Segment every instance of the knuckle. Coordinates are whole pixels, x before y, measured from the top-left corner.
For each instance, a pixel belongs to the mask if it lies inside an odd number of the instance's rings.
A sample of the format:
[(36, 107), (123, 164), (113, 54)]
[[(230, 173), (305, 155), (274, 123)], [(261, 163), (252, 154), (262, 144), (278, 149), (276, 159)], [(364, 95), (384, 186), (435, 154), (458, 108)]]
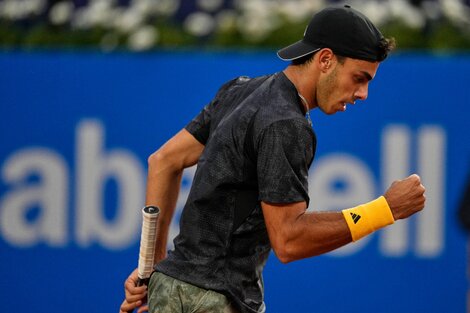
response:
[(416, 187), (414, 189), (416, 193), (420, 195), (424, 194), (425, 190), (425, 188), (421, 185), (416, 185)]

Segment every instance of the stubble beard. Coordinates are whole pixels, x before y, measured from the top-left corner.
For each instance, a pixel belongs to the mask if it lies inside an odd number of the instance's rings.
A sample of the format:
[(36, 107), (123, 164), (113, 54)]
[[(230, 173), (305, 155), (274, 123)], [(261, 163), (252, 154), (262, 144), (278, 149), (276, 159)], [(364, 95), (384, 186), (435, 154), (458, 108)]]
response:
[(324, 113), (329, 114), (333, 114), (337, 112), (334, 109), (334, 104), (330, 102), (334, 95), (334, 93), (337, 88), (337, 68), (335, 67), (331, 73), (318, 83), (317, 94), (318, 106)]

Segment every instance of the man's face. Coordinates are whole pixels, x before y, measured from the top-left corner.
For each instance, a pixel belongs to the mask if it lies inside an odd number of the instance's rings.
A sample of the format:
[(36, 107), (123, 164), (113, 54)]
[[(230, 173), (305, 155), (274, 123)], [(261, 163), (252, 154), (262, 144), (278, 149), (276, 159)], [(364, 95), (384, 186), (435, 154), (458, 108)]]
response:
[(318, 106), (325, 114), (334, 114), (339, 111), (346, 111), (346, 104), (354, 104), (356, 100), (365, 100), (368, 95), (368, 87), (369, 81), (375, 77), (379, 64), (378, 62), (371, 62), (349, 58), (345, 58), (343, 65), (337, 61), (334, 68), (320, 77), (316, 91), (316, 98)]

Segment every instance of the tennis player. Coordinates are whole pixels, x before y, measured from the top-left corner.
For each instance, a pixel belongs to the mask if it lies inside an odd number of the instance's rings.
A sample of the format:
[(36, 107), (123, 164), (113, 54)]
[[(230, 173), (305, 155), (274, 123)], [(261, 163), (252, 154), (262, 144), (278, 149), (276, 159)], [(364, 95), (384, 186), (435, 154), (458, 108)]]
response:
[[(359, 206), (336, 212), (306, 212), (310, 200), (308, 194), (308, 170), (315, 156), (316, 140), (308, 110), (318, 108), (326, 114), (344, 112), (348, 105), (367, 98), (369, 82), (376, 76), (379, 65), (393, 48), (393, 40), (386, 39), (367, 17), (348, 6), (325, 9), (313, 16), (301, 40), (279, 51), (279, 58), (291, 62), (282, 72), (255, 78), (239, 77), (222, 86), (212, 101), (185, 127), (150, 157), (149, 162), (146, 203), (160, 207), (156, 265), (148, 287), (134, 287), (137, 275), (135, 270), (125, 282), (125, 299), (121, 306), (121, 313), (138, 307), (140, 312), (147, 310), (146, 300), (148, 296), (149, 312), (265, 312), (262, 270), (272, 248), (280, 261), (285, 263), (322, 254), (354, 241), (423, 209), (425, 201), (423, 185), (415, 174), (393, 183), (383, 195)], [(176, 204), (183, 169), (196, 164), (197, 168), (190, 193), (181, 217), (180, 232), (174, 241), (175, 249), (166, 255), (168, 229)]]

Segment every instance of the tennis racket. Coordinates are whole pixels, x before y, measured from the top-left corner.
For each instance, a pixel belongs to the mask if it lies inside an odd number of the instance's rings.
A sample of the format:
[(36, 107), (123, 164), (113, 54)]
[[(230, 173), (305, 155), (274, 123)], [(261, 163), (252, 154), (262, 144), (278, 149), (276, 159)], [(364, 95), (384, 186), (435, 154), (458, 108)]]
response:
[[(138, 264), (138, 279), (136, 286), (148, 285), (149, 279), (153, 271), (155, 250), (157, 221), (160, 211), (158, 207), (154, 206), (147, 206), (142, 209), (142, 215), (143, 215), (141, 236), (140, 245), (139, 257)], [(132, 309), (129, 313), (133, 312)]]

